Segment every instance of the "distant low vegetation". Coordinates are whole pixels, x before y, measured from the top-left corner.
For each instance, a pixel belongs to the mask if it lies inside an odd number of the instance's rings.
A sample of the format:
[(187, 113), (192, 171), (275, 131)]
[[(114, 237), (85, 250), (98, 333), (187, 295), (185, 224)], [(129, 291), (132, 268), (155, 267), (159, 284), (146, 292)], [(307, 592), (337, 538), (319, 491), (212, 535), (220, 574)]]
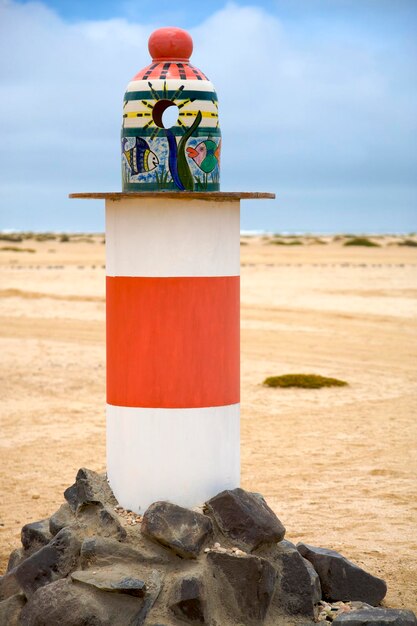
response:
[(35, 253), (36, 251), (35, 249), (31, 248), (26, 248), (15, 246), (2, 246), (4, 247), (0, 247), (0, 251), (15, 252), (20, 252)]
[(406, 239), (398, 243), (399, 247), (400, 246), (417, 247), (417, 241), (410, 239)]
[(337, 379), (314, 374), (287, 374), (285, 375), (268, 377), (263, 382), (264, 386), (274, 387), (289, 388), (291, 387), (316, 389), (324, 387), (345, 386), (349, 384), (342, 380)]
[(42, 242), (43, 241), (53, 241), (57, 239), (57, 235), (52, 233), (35, 233), (30, 237), (27, 238), (32, 238), (36, 241)]
[[(45, 232), (23, 231), (19, 232), (0, 232), (0, 241), (6, 241), (12, 243), (20, 243), (26, 240), (30, 240), (40, 242), (54, 241), (65, 242), (76, 242), (95, 243), (95, 237), (103, 238), (103, 233), (76, 233), (54, 232)], [(104, 240), (99, 242), (104, 244)]]
[(365, 237), (354, 237), (344, 242), (343, 246), (353, 246), (374, 247), (380, 247), (380, 244), (377, 243)]
[(303, 245), (303, 242), (297, 239), (293, 240), (275, 239), (271, 239), (271, 243), (275, 245), (283, 245), (290, 246), (299, 245)]
[(23, 237), (21, 234), (13, 233), (0, 233), (0, 241), (5, 241), (18, 243), (23, 241)]
[(94, 240), (92, 235), (71, 235), (69, 236), (72, 242), (73, 241), (79, 243), (94, 243)]
[(313, 237), (315, 238), (312, 238), (311, 243), (313, 244), (326, 245), (328, 242), (324, 240), (317, 237)]

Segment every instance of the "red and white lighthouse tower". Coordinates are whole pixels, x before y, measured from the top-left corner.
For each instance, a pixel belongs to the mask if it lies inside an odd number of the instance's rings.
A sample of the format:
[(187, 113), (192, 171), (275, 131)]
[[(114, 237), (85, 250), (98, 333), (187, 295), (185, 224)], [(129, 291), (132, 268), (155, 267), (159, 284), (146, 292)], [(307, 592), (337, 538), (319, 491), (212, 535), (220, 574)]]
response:
[[(152, 35), (159, 56), (129, 84), (125, 97), (122, 143), (123, 193), (70, 194), (78, 198), (104, 198), (106, 203), (107, 333), (107, 467), (109, 482), (120, 505), (140, 513), (156, 500), (168, 500), (192, 508), (222, 490), (239, 486), (240, 473), (239, 400), (239, 296), (240, 200), (246, 198), (275, 197), (271, 194), (245, 193), (223, 193), (218, 191), (220, 160), (220, 132), (215, 92), (203, 74), (189, 63), (191, 37), (183, 31), (171, 28), (158, 31)], [(162, 124), (162, 112), (173, 104), (179, 108), (178, 123), (168, 129)]]

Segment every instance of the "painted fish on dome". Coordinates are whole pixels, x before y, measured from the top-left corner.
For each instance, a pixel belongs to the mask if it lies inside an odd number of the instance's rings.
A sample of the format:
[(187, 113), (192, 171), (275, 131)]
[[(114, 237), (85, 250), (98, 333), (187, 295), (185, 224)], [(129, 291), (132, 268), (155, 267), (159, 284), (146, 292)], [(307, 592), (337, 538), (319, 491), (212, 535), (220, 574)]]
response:
[(218, 146), (214, 141), (208, 139), (199, 143), (195, 148), (187, 147), (186, 150), (188, 155), (197, 165), (201, 170), (207, 174), (213, 171), (220, 160), (220, 151), (221, 141)]
[(132, 175), (136, 175), (142, 173), (154, 170), (159, 164), (159, 160), (157, 156), (150, 148), (149, 144), (142, 138), (136, 137), (135, 143), (132, 148), (126, 149), (127, 140), (125, 137), (122, 141), (122, 150), (131, 170)]

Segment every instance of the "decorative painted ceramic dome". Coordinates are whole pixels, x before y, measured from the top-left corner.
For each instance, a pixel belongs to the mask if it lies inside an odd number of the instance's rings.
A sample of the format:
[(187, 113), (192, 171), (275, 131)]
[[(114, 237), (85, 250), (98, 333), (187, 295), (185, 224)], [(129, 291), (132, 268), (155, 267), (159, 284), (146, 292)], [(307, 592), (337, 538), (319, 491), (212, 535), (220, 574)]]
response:
[[(221, 135), (219, 124), (217, 96), (213, 85), (202, 72), (190, 64), (189, 59), (193, 49), (193, 43), (189, 34), (182, 29), (171, 27), (158, 29), (150, 37), (148, 46), (153, 62), (137, 74), (128, 85), (124, 98), (121, 139), (122, 147), (122, 191), (219, 191)], [(167, 119), (172, 110), (177, 120), (170, 123)]]

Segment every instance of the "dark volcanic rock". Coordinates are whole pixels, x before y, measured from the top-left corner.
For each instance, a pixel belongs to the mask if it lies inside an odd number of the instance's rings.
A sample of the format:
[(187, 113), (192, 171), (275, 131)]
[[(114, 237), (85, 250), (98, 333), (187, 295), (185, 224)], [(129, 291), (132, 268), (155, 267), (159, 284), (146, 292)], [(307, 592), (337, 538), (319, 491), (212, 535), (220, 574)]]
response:
[(307, 570), (310, 577), (312, 596), (314, 604), (317, 604), (322, 598), (322, 593), (320, 579), (316, 571), (311, 563), (306, 559), (302, 557)]
[(26, 600), (23, 594), (16, 594), (1, 602), (0, 603), (0, 625), (5, 626), (19, 626), (19, 619), (22, 607), (25, 605)]
[(107, 568), (98, 571), (84, 570), (75, 571), (71, 575), (71, 579), (91, 586), (102, 591), (124, 593), (137, 597), (143, 597), (146, 590), (146, 586), (144, 581), (130, 576), (121, 576), (117, 569), (113, 568)]
[(202, 514), (168, 502), (160, 501), (152, 504), (144, 514), (141, 529), (142, 533), (153, 540), (169, 548), (183, 558), (197, 558), (205, 542), (212, 533), (212, 524), (210, 519)]
[(116, 503), (105, 477), (81, 468), (74, 485), (65, 492), (67, 502), (48, 519), (22, 527), (22, 546), (10, 555), (7, 575), (0, 577), (0, 626), (172, 626), (181, 624), (195, 626), (312, 626), (321, 595), (319, 577), (322, 581), (325, 600), (351, 600), (351, 612), (338, 615), (334, 626), (346, 622), (348, 626), (417, 626), (416, 617), (409, 611), (375, 609), (370, 605), (379, 602), (385, 594), (386, 586), (383, 581), (368, 574), (336, 552), (300, 544), (298, 548), (283, 539), (285, 529), (261, 496), (238, 489), (222, 492), (207, 502), (207, 515), (166, 502), (156, 502), (133, 524), (117, 514)]
[(187, 577), (178, 582), (171, 597), (170, 604), (170, 608), (174, 615), (180, 619), (195, 623), (205, 624), (205, 601), (203, 595), (203, 586), (201, 580), (196, 577)]
[(49, 519), (39, 521), (27, 524), (21, 529), (21, 542), (26, 551), (33, 548), (38, 549), (43, 546), (48, 544), (52, 537), (52, 536), (49, 530)]
[(269, 507), (261, 496), (237, 488), (233, 490), (225, 490), (209, 500), (206, 504), (223, 534), (231, 540), (245, 549), (251, 551), (263, 544), (279, 542), (284, 538), (285, 528), (275, 514)]
[(315, 547), (301, 543), (296, 546), (301, 555), (312, 563), (319, 576), (324, 600), (337, 601), (355, 600), (364, 602), (374, 605), (378, 605), (386, 595), (387, 587), (385, 581), (371, 575), (360, 568), (335, 551), (328, 549)]
[(100, 475), (92, 471), (82, 467), (77, 474), (75, 483), (64, 492), (64, 496), (73, 512), (77, 512), (83, 506), (87, 504), (116, 505), (116, 501), (104, 475)]
[(76, 527), (78, 531), (85, 535), (92, 536), (96, 535), (111, 538), (115, 538), (119, 541), (123, 541), (127, 538), (127, 533), (125, 529), (122, 525), (119, 517), (108, 507), (93, 503), (95, 504), (86, 504), (79, 508), (76, 514)]
[(147, 578), (146, 583), (147, 593), (143, 604), (141, 608), (134, 618), (129, 624), (129, 626), (142, 626), (149, 614), (158, 598), (162, 588), (163, 578), (157, 570), (152, 570), (149, 578)]
[(412, 611), (380, 608), (373, 608), (369, 609), (362, 609), (348, 613), (344, 613), (338, 616), (333, 622), (333, 624), (346, 624), (346, 626), (417, 626), (417, 620), (415, 615)]
[(242, 557), (213, 551), (208, 553), (207, 559), (217, 584), (217, 592), (221, 601), (225, 606), (229, 606), (229, 613), (242, 620), (244, 624), (254, 624), (259, 625), (265, 617), (273, 595), (276, 577), (276, 572), (273, 566), (264, 558), (248, 555)]
[(40, 588), (34, 593), (22, 610), (20, 626), (111, 626), (111, 621), (107, 618), (105, 608), (92, 596), (85, 593), (68, 579), (63, 579)]
[(21, 592), (21, 588), (16, 578), (16, 568), (14, 568), (5, 574), (5, 575), (0, 577), (0, 602), (12, 596)]
[(140, 546), (134, 547), (119, 542), (113, 539), (95, 537), (91, 537), (84, 540), (81, 547), (81, 565), (83, 569), (94, 563), (98, 565), (108, 565), (114, 563), (128, 563), (132, 561), (136, 563), (143, 563), (149, 565), (167, 565), (170, 561), (170, 555), (162, 548), (159, 549), (165, 554), (158, 554), (157, 551), (153, 552), (145, 550)]
[(115, 537), (121, 541), (127, 538), (127, 532), (122, 526), (117, 515), (113, 511), (107, 507), (101, 507), (98, 512), (98, 517), (99, 523), (102, 528), (102, 533), (111, 537)]
[(321, 589), (318, 575), (309, 561), (303, 558), (293, 544), (284, 540), (277, 545), (274, 551), (270, 554), (276, 567), (278, 574), (276, 590), (274, 602), (291, 615), (302, 615), (314, 617), (314, 607), (321, 599)]
[(8, 561), (7, 569), (6, 571), (8, 572), (15, 568), (16, 566), (26, 558), (25, 552), (23, 548), (18, 548), (14, 550), (13, 550), (10, 555)]
[(50, 533), (54, 536), (61, 530), (65, 527), (73, 526), (76, 522), (75, 516), (68, 503), (64, 503), (49, 519), (49, 527)]
[(13, 570), (16, 579), (20, 586), (28, 597), (41, 587), (68, 575), (77, 565), (79, 559), (80, 547), (80, 541), (74, 532), (67, 528), (64, 528), (53, 538), (49, 544), (43, 547), (24, 561)]

